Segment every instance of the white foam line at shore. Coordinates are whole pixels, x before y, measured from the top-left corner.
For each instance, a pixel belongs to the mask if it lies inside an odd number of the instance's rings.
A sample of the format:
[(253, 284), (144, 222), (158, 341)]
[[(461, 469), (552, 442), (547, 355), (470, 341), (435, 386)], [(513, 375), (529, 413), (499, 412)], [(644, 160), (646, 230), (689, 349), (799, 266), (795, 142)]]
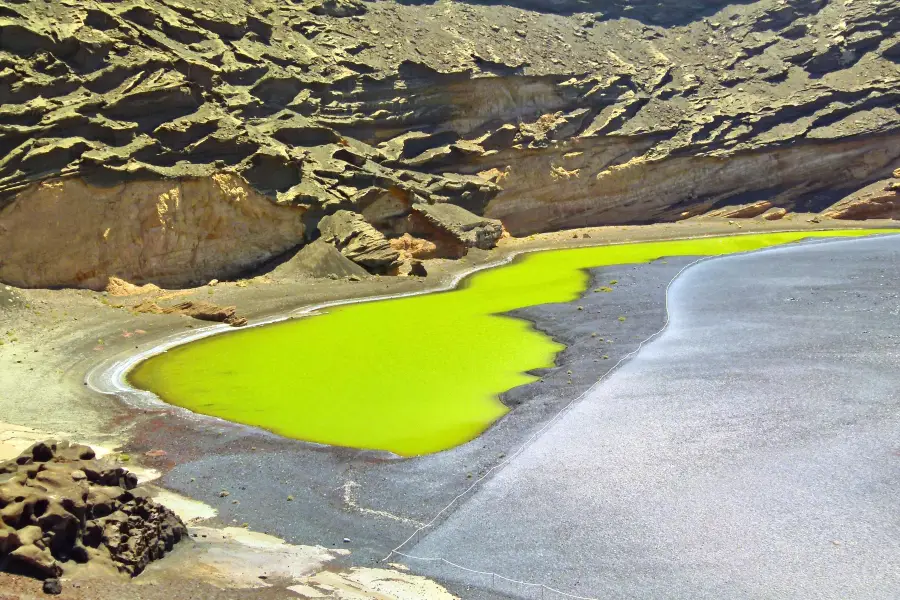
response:
[[(180, 408), (165, 402), (154, 393), (131, 386), (127, 379), (127, 374), (140, 363), (175, 347), (202, 339), (236, 330), (231, 325), (218, 324), (169, 336), (150, 348), (121, 359), (107, 360), (99, 363), (85, 374), (84, 383), (91, 390), (106, 395), (115, 395), (128, 404), (141, 409)], [(571, 250), (606, 246), (610, 247), (643, 243), (671, 242), (720, 237), (830, 231), (824, 227), (819, 229), (762, 231), (731, 233), (720, 233), (653, 240), (644, 240), (580, 246), (561, 246), (546, 248), (525, 249), (512, 252), (503, 258), (462, 271), (437, 287), (423, 290), (358, 298), (334, 300), (297, 308), (283, 314), (252, 321), (239, 330), (273, 324), (297, 318), (313, 316), (328, 308), (403, 298), (450, 291), (458, 287), (461, 281), (474, 273), (508, 264), (519, 256), (532, 253), (559, 250)], [(235, 424), (230, 421), (200, 414), (181, 408), (186, 413), (198, 418)]]

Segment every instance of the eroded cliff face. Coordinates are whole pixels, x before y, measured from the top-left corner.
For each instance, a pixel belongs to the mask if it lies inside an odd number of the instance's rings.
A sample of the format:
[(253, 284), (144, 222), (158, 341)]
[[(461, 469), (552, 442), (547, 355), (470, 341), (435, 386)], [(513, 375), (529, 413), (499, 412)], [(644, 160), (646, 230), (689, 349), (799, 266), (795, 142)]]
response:
[[(486, 207), (486, 214), (502, 221), (511, 233), (518, 234), (597, 225), (664, 222), (720, 211), (722, 216), (739, 218), (759, 216), (774, 206), (804, 212), (820, 210), (835, 201), (835, 191), (845, 189), (848, 181), (858, 182), (883, 174), (896, 160), (900, 146), (900, 135), (872, 139), (800, 144), (794, 146), (742, 152), (726, 156), (679, 156), (658, 160), (637, 156), (624, 163), (609, 166), (608, 153), (628, 151), (640, 146), (640, 141), (620, 141), (611, 148), (606, 144), (568, 145), (556, 153), (538, 152), (504, 167), (503, 191)], [(743, 205), (759, 202), (758, 210), (749, 210)]]
[(31, 185), (0, 211), (0, 280), (21, 287), (84, 287), (102, 291), (112, 276), (135, 282), (149, 282), (175, 286), (204, 283), (218, 276), (235, 275), (293, 247), (303, 240), (302, 208), (277, 206), (234, 175), (218, 174), (208, 178), (165, 181), (130, 181), (106, 187), (93, 186), (77, 178), (49, 180)]
[[(900, 3), (839, 0), (707, 0), (695, 2), (635, 0), (416, 2), (341, 0), (190, 0), (81, 1), (4, 4), (0, 16), (0, 205), (36, 202), (53, 212), (52, 188), (39, 184), (65, 175), (102, 189), (156, 180), (162, 186), (207, 185), (226, 172), (263, 201), (301, 213), (306, 229), (292, 238), (295, 245), (319, 237), (319, 221), (342, 210), (359, 215), (389, 241), (428, 233), (416, 228), (419, 207), (451, 203), (479, 216), (498, 218), (514, 234), (588, 225), (670, 221), (707, 213), (740, 216), (776, 210), (868, 215), (885, 211), (830, 209), (831, 205), (870, 183), (888, 178), (900, 159), (900, 42)], [(53, 277), (28, 277), (30, 254), (11, 241), (1, 242), (16, 252), (3, 255), (5, 273), (17, 273), (15, 281), (94, 281), (114, 259), (60, 260)], [(220, 277), (265, 258), (291, 238), (274, 219), (267, 244), (255, 233), (231, 263), (200, 259), (197, 272)], [(130, 270), (140, 280), (186, 283), (195, 276), (181, 251), (153, 253), (159, 259)], [(442, 229), (430, 240), (444, 256), (466, 251)], [(48, 221), (21, 218), (16, 225), (40, 237)], [(72, 239), (95, 237), (97, 224)], [(492, 237), (493, 223), (474, 237)], [(109, 209), (84, 209), (98, 217)]]

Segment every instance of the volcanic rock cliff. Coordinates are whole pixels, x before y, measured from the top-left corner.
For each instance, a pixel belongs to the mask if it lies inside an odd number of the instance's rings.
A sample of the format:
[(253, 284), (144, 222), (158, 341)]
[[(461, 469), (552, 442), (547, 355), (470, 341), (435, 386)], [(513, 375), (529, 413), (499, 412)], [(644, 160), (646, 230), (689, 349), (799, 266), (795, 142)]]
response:
[[(394, 241), (409, 236), (429, 240), (438, 256), (460, 256), (470, 246), (490, 247), (505, 229), (517, 235), (576, 226), (671, 221), (702, 214), (779, 217), (790, 211), (821, 212), (837, 218), (896, 217), (899, 212), (891, 176), (900, 159), (900, 2), (893, 0), (477, 0), (122, 0), (17, 1), (0, 3), (0, 279), (17, 285), (102, 287), (109, 276), (181, 286), (237, 273), (308, 241), (326, 236), (344, 255), (376, 272), (396, 272), (405, 258)], [(881, 180), (884, 191), (854, 192)]]

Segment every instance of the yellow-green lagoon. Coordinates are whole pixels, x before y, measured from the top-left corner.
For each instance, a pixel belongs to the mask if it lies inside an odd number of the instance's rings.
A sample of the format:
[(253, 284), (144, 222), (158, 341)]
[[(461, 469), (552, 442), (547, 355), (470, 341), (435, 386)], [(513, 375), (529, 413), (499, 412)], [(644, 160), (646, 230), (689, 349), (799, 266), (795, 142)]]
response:
[(502, 315), (508, 311), (533, 305), (573, 301), (585, 291), (589, 278), (587, 268), (645, 262), (666, 256), (718, 255), (757, 249), (811, 237), (853, 236), (892, 231), (850, 230), (838, 231), (759, 234), (546, 251), (524, 255), (509, 265), (475, 273), (453, 291), (336, 307), (325, 314), (216, 335), (171, 349), (138, 365), (128, 376), (133, 386), (155, 392), (162, 400), (195, 412), (266, 429), (282, 436), (330, 445), (389, 451), (406, 457), (449, 449), (475, 438), (509, 410), (497, 399), (502, 392), (537, 379), (526, 372), (551, 366), (563, 347), (524, 321)]

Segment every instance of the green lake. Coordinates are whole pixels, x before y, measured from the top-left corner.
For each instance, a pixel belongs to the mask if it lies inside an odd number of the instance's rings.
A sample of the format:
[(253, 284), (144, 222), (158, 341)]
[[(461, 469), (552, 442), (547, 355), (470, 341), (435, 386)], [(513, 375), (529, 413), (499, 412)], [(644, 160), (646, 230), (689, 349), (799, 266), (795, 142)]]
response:
[(476, 437), (509, 410), (497, 398), (502, 392), (537, 379), (526, 371), (551, 366), (563, 347), (521, 320), (501, 315), (506, 312), (531, 305), (573, 301), (587, 289), (589, 268), (649, 261), (669, 255), (716, 255), (746, 251), (812, 237), (854, 236), (882, 232), (877, 230), (759, 234), (556, 250), (527, 254), (508, 265), (476, 273), (454, 291), (335, 307), (321, 315), (230, 332), (179, 346), (139, 364), (128, 376), (132, 386), (152, 391), (166, 402), (200, 413), (266, 429), (283, 436), (330, 445), (389, 451), (406, 457), (449, 449)]

